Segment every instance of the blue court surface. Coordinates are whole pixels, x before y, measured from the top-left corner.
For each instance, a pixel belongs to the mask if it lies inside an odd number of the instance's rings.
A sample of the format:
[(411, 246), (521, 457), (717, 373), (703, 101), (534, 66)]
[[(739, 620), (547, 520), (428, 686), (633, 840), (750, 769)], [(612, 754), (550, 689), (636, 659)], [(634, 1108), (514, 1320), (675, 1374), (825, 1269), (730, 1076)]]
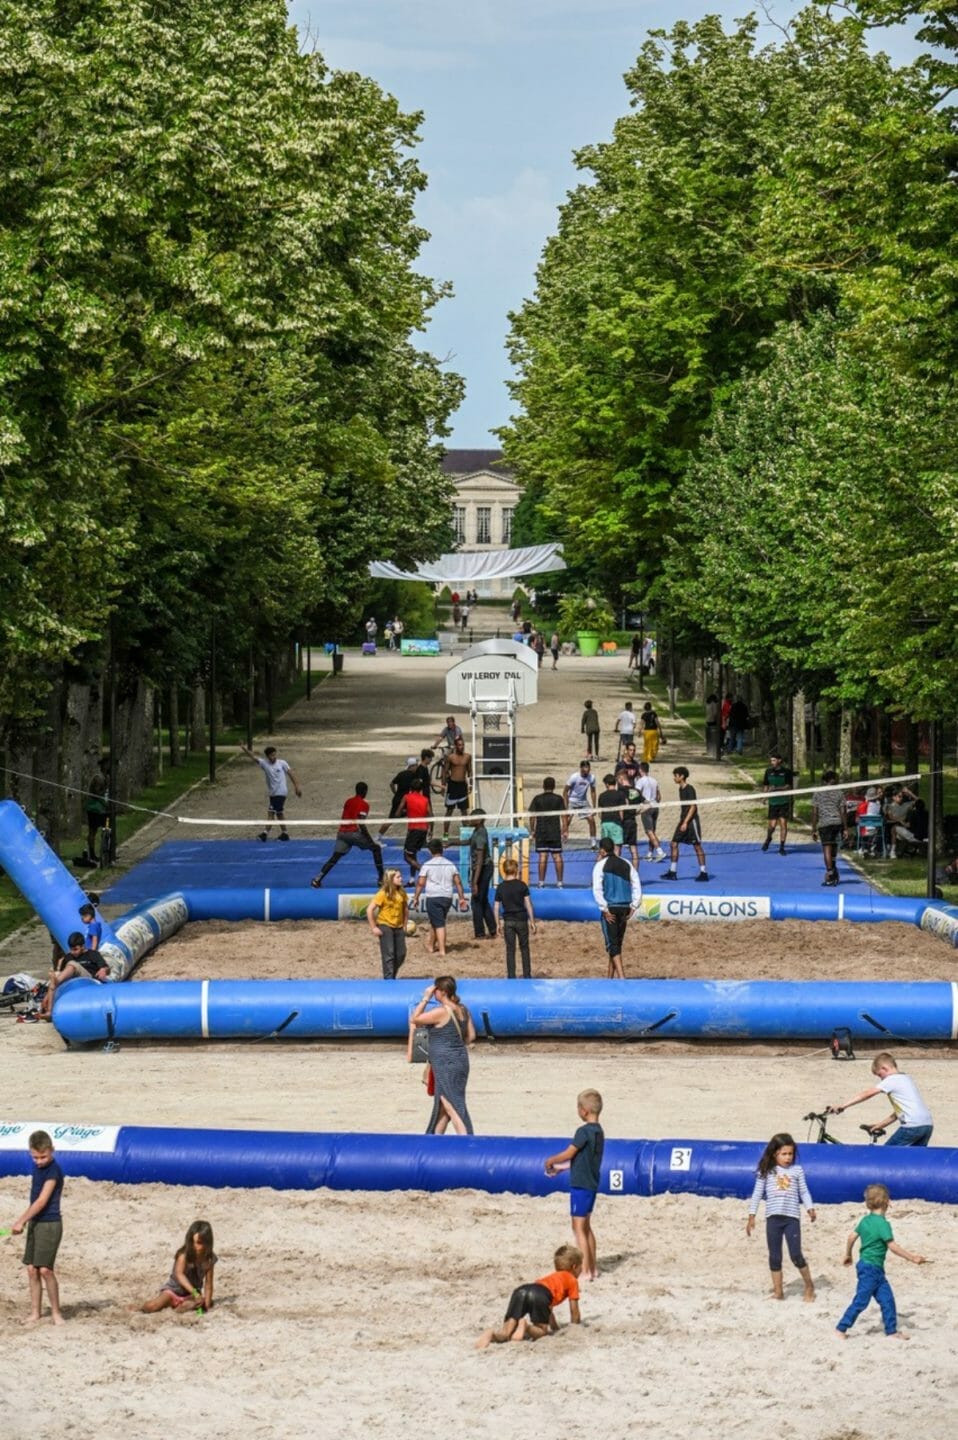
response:
[[(238, 840), (169, 840), (123, 876), (103, 895), (109, 905), (138, 905), (184, 889), (290, 889), (307, 887), (331, 852), (332, 840), (293, 840), (287, 843)], [(706, 893), (728, 896), (758, 896), (820, 892), (824, 873), (820, 848), (810, 843), (790, 845), (785, 856), (739, 842), (711, 843), (706, 851), (711, 879)], [(371, 855), (352, 850), (331, 873), (322, 887), (329, 890), (372, 891), (377, 881)], [(586, 849), (565, 850), (565, 884), (568, 889), (589, 887), (595, 854)], [(667, 862), (641, 862), (639, 871), (644, 891), (667, 894), (674, 884), (661, 878)], [(843, 891), (862, 895), (875, 888), (842, 858), (839, 863)], [(698, 871), (691, 847), (684, 847), (678, 863), (679, 883), (684, 894)], [(384, 863), (409, 874), (401, 854), (401, 832), (384, 842)], [(537, 873), (534, 853), (530, 861), (530, 881), (534, 884)], [(458, 860), (458, 846), (449, 846), (450, 859)], [(555, 884), (551, 864), (548, 884)]]

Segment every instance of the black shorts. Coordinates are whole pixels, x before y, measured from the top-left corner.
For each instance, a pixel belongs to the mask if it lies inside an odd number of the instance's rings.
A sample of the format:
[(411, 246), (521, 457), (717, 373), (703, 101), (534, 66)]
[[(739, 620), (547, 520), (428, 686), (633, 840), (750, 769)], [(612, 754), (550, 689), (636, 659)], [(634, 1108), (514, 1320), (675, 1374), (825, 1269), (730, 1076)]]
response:
[(274, 795), (268, 797), (268, 811), (270, 814), (281, 818), (283, 815), (287, 795)]
[(678, 844), (701, 844), (701, 830), (697, 814), (688, 822), (684, 831), (677, 826), (672, 837), (672, 842)]
[(404, 842), (403, 851), (406, 856), (415, 859), (420, 851), (427, 843), (428, 830), (411, 828), (407, 830)]
[(97, 830), (105, 827), (107, 820), (107, 814), (103, 811), (87, 810), (86, 815), (87, 826), (91, 830)]
[(537, 1283), (529, 1283), (517, 1287), (511, 1295), (504, 1320), (520, 1320), (527, 1317), (534, 1325), (548, 1325), (552, 1308), (552, 1298), (548, 1288)]
[(840, 841), (843, 831), (842, 826), (837, 824), (820, 826), (818, 832), (821, 843), (830, 845), (836, 844)]
[(450, 780), (447, 784), (445, 798), (446, 814), (458, 809), (464, 814), (468, 806), (468, 787), (467, 782)]
[(630, 846), (637, 845), (638, 841), (636, 817), (636, 811), (626, 813), (623, 817), (622, 827), (623, 837), (623, 843)]
[(789, 810), (789, 801), (785, 800), (770, 800), (768, 803), (768, 819), (788, 818)]

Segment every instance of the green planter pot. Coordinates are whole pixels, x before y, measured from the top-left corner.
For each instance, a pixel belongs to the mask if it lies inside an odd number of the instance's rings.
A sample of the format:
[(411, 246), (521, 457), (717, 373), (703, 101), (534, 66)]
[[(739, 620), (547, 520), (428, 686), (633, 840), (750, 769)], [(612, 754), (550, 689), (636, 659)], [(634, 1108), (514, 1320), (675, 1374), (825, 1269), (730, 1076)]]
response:
[(597, 655), (601, 644), (601, 632), (593, 631), (577, 631), (576, 636), (576, 641), (580, 654), (585, 657), (593, 657)]

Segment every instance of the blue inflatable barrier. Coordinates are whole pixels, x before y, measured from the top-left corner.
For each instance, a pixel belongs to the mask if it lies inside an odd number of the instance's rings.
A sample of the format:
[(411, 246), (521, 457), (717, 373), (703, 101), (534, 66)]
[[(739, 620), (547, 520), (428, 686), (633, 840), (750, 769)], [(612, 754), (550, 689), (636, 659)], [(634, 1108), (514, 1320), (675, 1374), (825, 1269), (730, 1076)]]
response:
[[(958, 1026), (958, 986), (949, 982), (819, 982), (639, 980), (464, 980), (459, 989), (477, 1024), (499, 1037), (582, 1036), (603, 1038), (824, 1039), (837, 1027), (847, 1026), (855, 1038), (951, 1041)], [(107, 1039), (235, 1039), (280, 1034), (294, 1040), (324, 1038), (401, 1038), (407, 1035), (409, 1015), (422, 994), (422, 981), (340, 980), (241, 980), (140, 982), (126, 985), (102, 985), (80, 979), (59, 987), (52, 1016), (59, 1032), (70, 1043), (91, 1043)]]
[[(569, 1171), (550, 1178), (543, 1169), (545, 1157), (565, 1147), (567, 1137), (443, 1137), (384, 1134), (272, 1132), (132, 1127), (54, 1126), (57, 1157), (66, 1174), (115, 1183), (159, 1183), (220, 1188), (329, 1189), (372, 1191), (473, 1189), (493, 1193), (547, 1196), (569, 1191)], [(679, 1192), (719, 1198), (748, 1198), (763, 1143), (701, 1140), (606, 1140), (600, 1189), (604, 1194), (642, 1196)], [(816, 1203), (860, 1202), (865, 1186), (876, 1181), (887, 1184), (895, 1199), (919, 1199), (948, 1204), (958, 1203), (958, 1150), (805, 1145), (800, 1156)], [(0, 1176), (24, 1175), (31, 1164), (26, 1146), (30, 1125), (0, 1125), (5, 1144), (0, 1151)], [(71, 1133), (79, 1137), (71, 1149)]]
[[(65, 951), (70, 933), (83, 930), (78, 911), (88, 898), (77, 880), (65, 867), (19, 805), (10, 799), (0, 802), (0, 864)], [(113, 974), (118, 977), (124, 973), (131, 956), (108, 922), (102, 920), (103, 928), (100, 948)]]

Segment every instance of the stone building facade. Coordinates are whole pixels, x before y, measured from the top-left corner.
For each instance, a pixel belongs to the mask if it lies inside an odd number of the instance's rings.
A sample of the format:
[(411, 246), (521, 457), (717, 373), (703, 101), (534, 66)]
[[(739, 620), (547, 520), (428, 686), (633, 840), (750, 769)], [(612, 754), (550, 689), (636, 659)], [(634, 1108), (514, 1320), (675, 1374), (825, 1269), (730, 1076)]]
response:
[[(470, 552), (488, 552), (512, 548), (512, 518), (523, 491), (503, 462), (501, 450), (452, 450), (446, 452), (442, 463), (444, 472), (454, 479), (456, 494), (453, 504), (453, 523), (457, 549)], [(503, 598), (513, 595), (514, 581), (490, 581), (476, 587), (481, 597)]]

